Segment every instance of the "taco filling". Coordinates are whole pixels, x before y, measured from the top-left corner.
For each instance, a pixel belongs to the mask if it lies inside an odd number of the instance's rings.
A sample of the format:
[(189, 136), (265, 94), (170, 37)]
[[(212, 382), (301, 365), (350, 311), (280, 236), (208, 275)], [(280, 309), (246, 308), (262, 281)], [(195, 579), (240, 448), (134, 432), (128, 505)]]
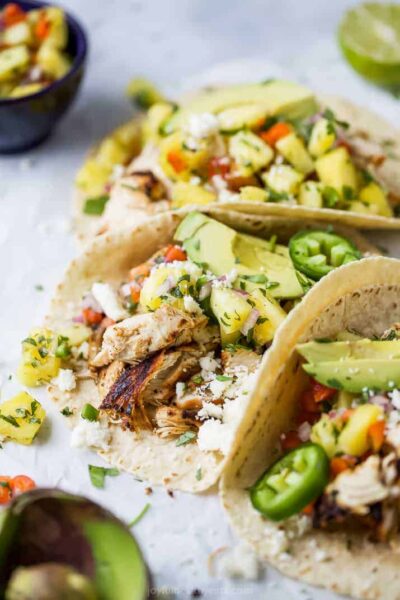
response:
[[(197, 442), (201, 450), (227, 452), (231, 442), (233, 423), (237, 422), (250, 394), (255, 374), (262, 357), (287, 314), (317, 280), (332, 269), (360, 258), (361, 254), (349, 240), (329, 230), (302, 231), (292, 236), (287, 245), (279, 243), (275, 235), (268, 240), (241, 233), (203, 214), (195, 212), (187, 214), (176, 230), (173, 243), (161, 249), (143, 263), (132, 267), (118, 286), (96, 280), (83, 296), (79, 311), (61, 332), (35, 332), (24, 341), (20, 377), (25, 384), (33, 385), (52, 380), (62, 391), (72, 391), (84, 377), (96, 381), (100, 403), (96, 407), (100, 422), (118, 424), (124, 431), (151, 431), (163, 438), (175, 440), (177, 445)], [(103, 448), (102, 440), (93, 444)]]
[(400, 461), (400, 328), (398, 322), (388, 329), (380, 339), (365, 339), (354, 332), (344, 331), (334, 340), (311, 341), (297, 346), (297, 351), (304, 360), (302, 367), (307, 375), (307, 382), (298, 400), (297, 416), (292, 428), (281, 435), (280, 443), (282, 455), (262, 476), (250, 490), (250, 497), (254, 508), (273, 521), (283, 521), (295, 515), (310, 515), (312, 528), (333, 531), (352, 528), (366, 531), (374, 541), (388, 541), (399, 532)]
[[(400, 201), (400, 189), (396, 172), (397, 151), (395, 141), (379, 140), (366, 130), (344, 121), (329, 108), (322, 107), (310, 91), (298, 85), (280, 80), (266, 83), (209, 90), (200, 94), (187, 104), (179, 107), (165, 102), (153, 104), (143, 124), (143, 138), (146, 144), (142, 153), (114, 183), (104, 215), (103, 229), (111, 223), (122, 225), (130, 211), (151, 214), (166, 207), (179, 208), (191, 205), (246, 202), (261, 204), (270, 203), (293, 206), (298, 205), (312, 210), (331, 209), (393, 218)], [(155, 178), (147, 195), (143, 188), (143, 173), (152, 173)]]

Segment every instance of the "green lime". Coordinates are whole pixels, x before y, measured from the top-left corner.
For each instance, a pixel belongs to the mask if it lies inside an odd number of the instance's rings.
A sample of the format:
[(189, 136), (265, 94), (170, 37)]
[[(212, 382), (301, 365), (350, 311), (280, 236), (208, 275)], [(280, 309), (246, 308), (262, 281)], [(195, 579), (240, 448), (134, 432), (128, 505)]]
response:
[(379, 85), (395, 88), (400, 86), (400, 4), (388, 3), (365, 3), (347, 11), (340, 25), (338, 33), (340, 45), (346, 59), (355, 70), (369, 80)]

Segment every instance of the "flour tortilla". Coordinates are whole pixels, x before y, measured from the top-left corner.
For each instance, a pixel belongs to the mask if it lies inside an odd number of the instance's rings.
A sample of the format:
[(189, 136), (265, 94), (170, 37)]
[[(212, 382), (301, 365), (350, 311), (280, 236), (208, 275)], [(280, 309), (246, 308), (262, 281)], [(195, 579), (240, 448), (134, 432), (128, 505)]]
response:
[[(143, 262), (159, 249), (171, 242), (176, 228), (183, 218), (182, 214), (166, 212), (134, 228), (108, 234), (99, 237), (76, 259), (69, 266), (62, 282), (57, 288), (46, 325), (56, 330), (68, 324), (71, 318), (79, 314), (82, 296), (89, 290), (94, 282), (99, 280), (117, 285), (126, 278), (129, 269)], [(154, 484), (164, 484), (169, 487), (195, 492), (205, 490), (216, 482), (224, 467), (225, 459), (220, 453), (202, 453), (196, 444), (177, 447), (174, 441), (164, 440), (148, 432), (137, 434), (125, 431), (111, 424), (113, 438), (110, 449), (99, 454), (112, 464)], [(302, 222), (272, 217), (258, 217), (213, 209), (206, 213), (237, 229), (267, 238), (274, 234), (278, 234), (278, 240), (287, 241), (292, 234), (301, 229), (307, 228), (326, 227), (323, 223), (308, 222), (305, 227)], [(55, 386), (51, 386), (50, 393), (61, 409), (67, 406), (74, 410), (75, 415), (68, 418), (67, 423), (76, 424), (82, 406), (88, 402), (97, 406), (99, 402), (97, 388), (91, 379), (79, 381), (77, 388), (71, 393), (61, 393)], [(363, 253), (379, 253), (361, 234), (346, 228), (338, 227), (334, 230), (348, 237)], [(202, 479), (195, 478), (200, 467)], [(256, 385), (255, 396), (259, 394)]]
[(329, 533), (313, 530), (292, 542), (290, 546), (290, 556), (280, 554), (273, 545), (279, 525), (265, 519), (252, 507), (247, 490), (278, 456), (277, 449), (280, 434), (288, 429), (296, 407), (295, 402), (304, 383), (304, 375), (295, 347), (297, 343), (319, 338), (330, 337), (347, 328), (354, 330), (367, 337), (380, 336), (392, 323), (400, 321), (400, 261), (388, 258), (372, 257), (357, 263), (353, 263), (331, 273), (309, 292), (303, 301), (291, 313), (279, 331), (265, 361), (257, 397), (252, 399), (238, 432), (235, 445), (221, 483), (222, 502), (233, 527), (240, 536), (254, 547), (258, 555), (289, 576), (351, 596), (369, 599), (395, 600), (400, 598), (400, 551), (386, 545), (369, 543), (365, 534), (351, 532)]
[[(334, 96), (320, 96), (321, 107), (330, 107), (335, 113), (339, 119), (350, 123), (350, 132), (361, 133), (366, 132), (377, 143), (390, 141), (390, 152), (399, 158), (387, 158), (382, 168), (385, 172), (385, 179), (393, 181), (393, 188), (400, 189), (400, 130), (375, 113), (363, 107), (358, 106), (344, 99)], [(218, 207), (226, 210), (242, 212), (249, 214), (279, 216), (297, 219), (318, 219), (334, 223), (342, 223), (361, 229), (400, 229), (400, 218), (378, 216), (333, 209), (317, 209), (303, 206), (241, 201), (241, 202), (218, 203)], [(84, 244), (98, 233), (101, 221), (99, 217), (85, 215), (82, 211), (85, 198), (80, 190), (76, 188), (74, 194), (74, 214), (75, 228), (79, 241)], [(139, 209), (126, 214), (127, 224), (132, 226), (137, 224), (145, 218), (145, 210)], [(120, 226), (120, 219), (116, 219), (115, 225), (110, 218), (109, 225), (111, 229)], [(164, 210), (168, 203), (163, 201), (160, 205), (160, 210)], [(154, 202), (150, 207), (151, 211), (156, 211)], [(132, 202), (136, 202), (131, 191)], [(153, 170), (157, 170), (156, 163)], [(196, 208), (193, 204), (190, 209)]]

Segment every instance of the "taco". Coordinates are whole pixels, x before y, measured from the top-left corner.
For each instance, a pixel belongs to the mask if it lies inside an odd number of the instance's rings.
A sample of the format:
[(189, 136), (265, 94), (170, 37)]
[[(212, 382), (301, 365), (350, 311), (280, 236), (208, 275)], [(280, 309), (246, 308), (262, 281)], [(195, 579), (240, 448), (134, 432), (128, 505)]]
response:
[(149, 110), (143, 125), (143, 151), (112, 184), (104, 213), (98, 221), (97, 232), (135, 223), (167, 208), (179, 209), (216, 203), (221, 207), (248, 213), (281, 215), (296, 218), (316, 218), (353, 225), (362, 228), (398, 228), (400, 223), (397, 217), (400, 203), (400, 178), (399, 174), (400, 134), (393, 127), (375, 114), (342, 99), (317, 97), (305, 87), (285, 81), (273, 80), (266, 83), (206, 89), (177, 106), (169, 102), (156, 103)]
[(69, 423), (75, 426), (72, 436), (73, 446), (94, 448), (109, 462), (155, 484), (194, 491), (205, 489), (217, 481), (235, 436), (235, 431), (249, 400), (257, 391), (260, 365), (276, 331), (290, 310), (326, 272), (375, 250), (357, 233), (348, 229), (327, 227), (320, 223), (303, 224), (285, 219), (246, 216), (216, 211), (209, 216), (198, 212), (181, 215), (165, 213), (135, 228), (104, 236), (94, 241), (81, 257), (72, 262), (55, 296), (45, 330), (34, 331), (23, 341), (23, 359), (18, 373), (22, 382), (30, 386), (51, 380), (50, 393)]
[(394, 259), (374, 257), (346, 266), (324, 278), (289, 316), (279, 331), (265, 361), (258, 397), (250, 404), (238, 432), (236, 445), (221, 485), (222, 500), (231, 522), (239, 535), (254, 546), (258, 554), (286, 575), (354, 597), (391, 599), (400, 598), (399, 550), (400, 536), (399, 504), (400, 458), (400, 262)]

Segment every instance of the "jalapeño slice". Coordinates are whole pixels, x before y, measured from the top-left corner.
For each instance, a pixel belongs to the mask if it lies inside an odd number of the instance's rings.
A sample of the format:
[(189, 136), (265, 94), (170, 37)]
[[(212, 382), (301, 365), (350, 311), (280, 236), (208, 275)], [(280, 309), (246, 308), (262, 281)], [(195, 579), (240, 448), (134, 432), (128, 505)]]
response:
[(351, 242), (342, 236), (324, 231), (317, 230), (315, 231), (300, 231), (289, 240), (289, 250), (290, 256), (294, 265), (297, 270), (314, 280), (318, 280), (335, 268), (361, 258), (361, 254)]
[(298, 513), (321, 494), (329, 481), (329, 460), (323, 448), (316, 444), (309, 443), (296, 448), (277, 461), (254, 485), (250, 490), (250, 498), (254, 508), (273, 521), (280, 521)]

